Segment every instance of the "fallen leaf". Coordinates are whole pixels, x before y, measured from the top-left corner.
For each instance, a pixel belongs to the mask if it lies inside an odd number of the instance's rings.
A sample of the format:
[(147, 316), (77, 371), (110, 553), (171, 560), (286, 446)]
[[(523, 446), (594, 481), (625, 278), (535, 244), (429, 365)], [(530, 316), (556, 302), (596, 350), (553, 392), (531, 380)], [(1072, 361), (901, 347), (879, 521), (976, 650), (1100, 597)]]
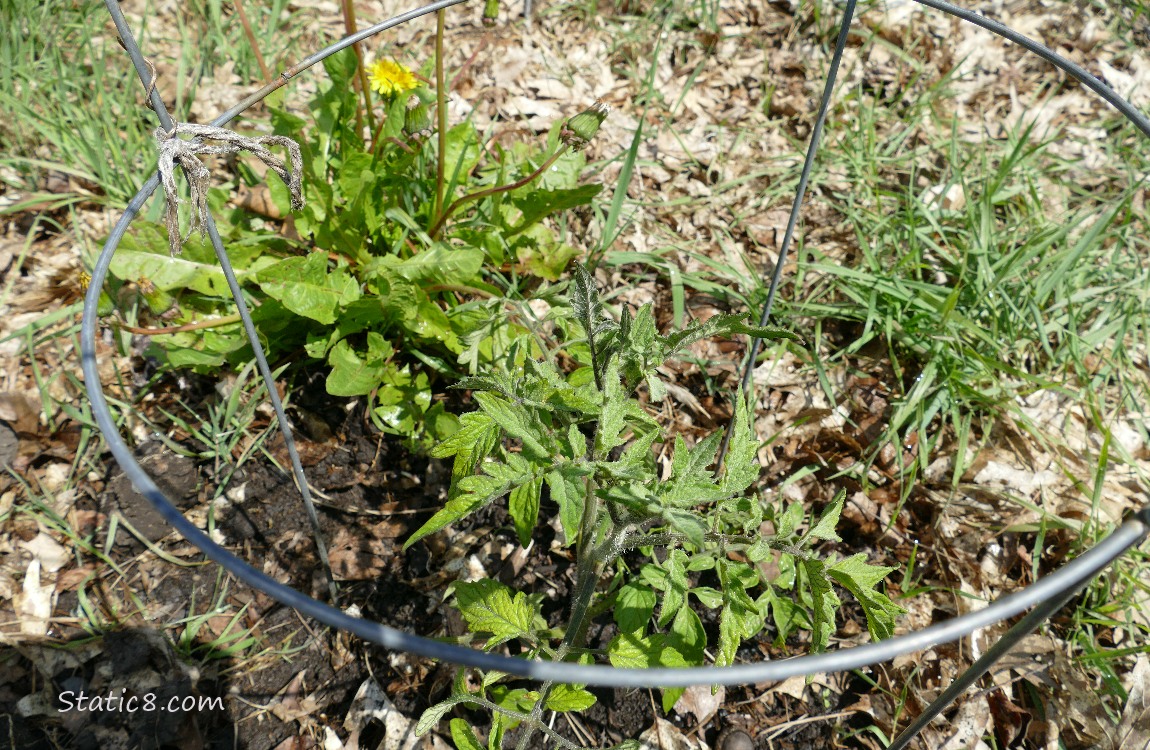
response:
[(726, 696), (725, 688), (720, 685), (714, 695), (710, 686), (692, 686), (686, 689), (676, 704), (676, 711), (680, 714), (690, 713), (694, 716), (698, 724), (706, 724), (715, 714), (724, 701)]
[(18, 544), (29, 552), (41, 565), (43, 570), (48, 573), (54, 573), (70, 560), (70, 554), (66, 549), (47, 534), (41, 531), (36, 537), (29, 541)]
[(1114, 737), (1114, 750), (1147, 750), (1150, 746), (1150, 656), (1144, 653), (1138, 657), (1130, 676), (1131, 683), (1128, 689), (1128, 698), (1122, 713), (1122, 717)]
[(42, 586), (40, 582), (41, 562), (34, 558), (29, 564), (25, 574), (22, 591), (16, 596), (15, 608), (20, 624), (20, 632), (29, 635), (46, 635), (52, 610), (52, 596), (55, 584)]
[(360, 750), (359, 737), (368, 723), (374, 720), (383, 723), (385, 730), (384, 740), (378, 750), (414, 750), (428, 746), (429, 740), (427, 736), (422, 738), (416, 737), (414, 723), (394, 706), (380, 685), (370, 677), (361, 684), (345, 717), (344, 726), (349, 732), (348, 738), (344, 746), (347, 750)]
[(687, 737), (672, 723), (656, 716), (654, 725), (639, 737), (640, 750), (707, 750), (706, 746), (699, 740)]

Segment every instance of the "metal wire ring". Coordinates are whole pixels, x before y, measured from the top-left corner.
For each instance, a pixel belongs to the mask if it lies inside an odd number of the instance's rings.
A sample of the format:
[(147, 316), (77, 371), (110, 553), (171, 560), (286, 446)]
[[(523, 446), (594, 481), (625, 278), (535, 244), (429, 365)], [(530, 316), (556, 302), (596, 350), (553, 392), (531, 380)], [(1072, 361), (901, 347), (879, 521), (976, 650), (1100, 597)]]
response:
[[(1147, 535), (1150, 525), (1150, 506), (1146, 507), (1083, 555), (1023, 590), (997, 600), (984, 609), (906, 635), (833, 652), (780, 661), (721, 667), (626, 669), (607, 666), (534, 661), (492, 654), (444, 643), (351, 616), (272, 579), (213, 542), (174, 507), (136, 461), (115, 427), (100, 381), (95, 352), (98, 299), (114, 254), (128, 227), (160, 183), (154, 174), (129, 202), (98, 257), (85, 299), (81, 335), (82, 367), (94, 417), (118, 463), (133, 484), (175, 529), (236, 578), (326, 625), (341, 629), (384, 647), (477, 668), (501, 671), (525, 678), (619, 687), (672, 687), (715, 684), (732, 685), (781, 680), (791, 676), (860, 668), (964, 637), (975, 630), (1016, 615), (1039, 602), (1081, 586)], [(979, 25), (1034, 52), (1080, 81), (1111, 104), (1150, 138), (1150, 120), (1088, 72), (1047, 48), (991, 20), (939, 0), (915, 1)], [(441, 0), (366, 29), (312, 55), (210, 123), (220, 127), (306, 69), (358, 41), (412, 19), (467, 0)]]

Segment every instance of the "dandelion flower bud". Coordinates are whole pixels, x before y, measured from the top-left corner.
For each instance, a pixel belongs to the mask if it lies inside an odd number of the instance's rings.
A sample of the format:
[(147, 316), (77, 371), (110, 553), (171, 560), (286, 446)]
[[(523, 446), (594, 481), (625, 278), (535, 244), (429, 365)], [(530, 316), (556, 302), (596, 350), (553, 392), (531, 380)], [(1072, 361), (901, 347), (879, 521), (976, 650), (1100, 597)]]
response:
[(482, 24), (486, 27), (490, 27), (494, 26), (498, 17), (499, 9), (499, 0), (486, 0), (482, 18)]
[(418, 96), (413, 95), (408, 99), (404, 120), (403, 132), (407, 137), (412, 138), (424, 139), (431, 136), (431, 120), (427, 106)]
[(578, 151), (586, 147), (598, 132), (602, 123), (610, 112), (610, 107), (603, 102), (597, 99), (590, 107), (568, 120), (560, 131), (559, 139), (573, 150)]

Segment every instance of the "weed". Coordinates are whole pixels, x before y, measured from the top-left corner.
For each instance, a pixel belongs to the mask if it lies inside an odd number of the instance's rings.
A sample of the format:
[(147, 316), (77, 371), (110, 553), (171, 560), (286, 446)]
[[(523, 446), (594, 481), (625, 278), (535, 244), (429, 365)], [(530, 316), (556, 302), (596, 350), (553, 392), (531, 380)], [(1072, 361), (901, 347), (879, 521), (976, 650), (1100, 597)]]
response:
[[(291, 221), (298, 240), (286, 240), (267, 232), (262, 219), (223, 205), (224, 192), (211, 190), (210, 202), (242, 284), (250, 291), (254, 320), (272, 356), (285, 357), (299, 350), (328, 364), (327, 392), (337, 396), (368, 396), (371, 417), (379, 428), (421, 446), (452, 433), (458, 422), (431, 398), (432, 379), (469, 372), (529, 332), (519, 323), (519, 300), (541, 280), (555, 280), (577, 252), (542, 222), (550, 214), (590, 202), (600, 186), (576, 184), (584, 162), (578, 148), (595, 133), (607, 110), (593, 108), (555, 127), (543, 147), (522, 144), (485, 149), (486, 138), (467, 120), (432, 137), (428, 105), (440, 99), (395, 61), (376, 61), (370, 72), (384, 114), (369, 141), (355, 125), (362, 102), (352, 89), (360, 68), (351, 50), (324, 61), (332, 83), (310, 102), (311, 122), (278, 109), (270, 110), (275, 133), (300, 139), (307, 204)], [(133, 297), (165, 326), (136, 332), (157, 334), (152, 349), (170, 365), (208, 372), (247, 361), (249, 351), (236, 318), (228, 313), (230, 296), (209, 246), (193, 238), (178, 258), (168, 258), (162, 229), (146, 223), (124, 242), (113, 263), (113, 298)], [(289, 197), (283, 185), (272, 182), (271, 195), (283, 217), (289, 215)], [(256, 176), (241, 168), (242, 178), (254, 183)]]

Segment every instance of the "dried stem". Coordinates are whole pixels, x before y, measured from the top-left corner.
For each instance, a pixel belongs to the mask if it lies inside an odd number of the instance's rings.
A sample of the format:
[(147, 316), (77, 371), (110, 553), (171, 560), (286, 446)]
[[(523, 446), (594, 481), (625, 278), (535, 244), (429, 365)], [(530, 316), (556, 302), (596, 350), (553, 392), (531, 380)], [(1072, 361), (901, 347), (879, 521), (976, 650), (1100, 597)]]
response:
[(235, 0), (235, 6), (246, 36), (255, 56), (265, 84), (272, 80), (272, 75), (267, 65), (263, 56), (258, 42), (248, 18), (245, 8), (243, 0)]

